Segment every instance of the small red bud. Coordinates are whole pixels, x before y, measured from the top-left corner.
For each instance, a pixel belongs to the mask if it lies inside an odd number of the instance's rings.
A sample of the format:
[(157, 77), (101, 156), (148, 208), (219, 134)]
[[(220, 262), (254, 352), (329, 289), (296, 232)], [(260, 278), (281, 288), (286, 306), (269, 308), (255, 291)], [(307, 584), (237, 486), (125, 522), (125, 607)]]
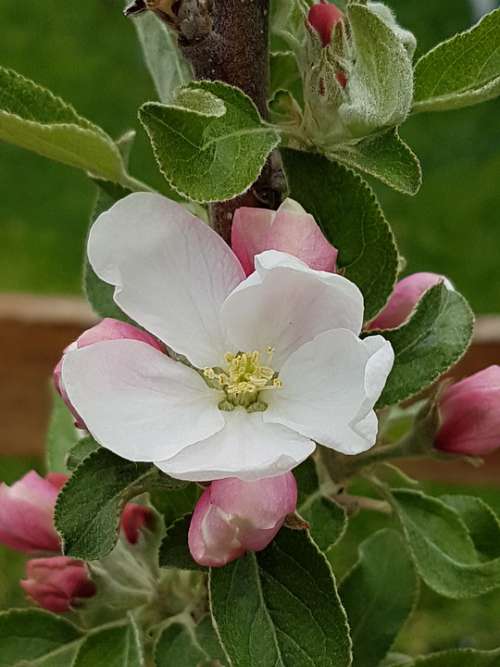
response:
[[(328, 46), (331, 41), (333, 29), (338, 22), (343, 20), (343, 14), (335, 5), (323, 0), (321, 2), (312, 6), (309, 10), (308, 17), (309, 24), (319, 33), (323, 47)], [(340, 79), (339, 84), (343, 85)]]

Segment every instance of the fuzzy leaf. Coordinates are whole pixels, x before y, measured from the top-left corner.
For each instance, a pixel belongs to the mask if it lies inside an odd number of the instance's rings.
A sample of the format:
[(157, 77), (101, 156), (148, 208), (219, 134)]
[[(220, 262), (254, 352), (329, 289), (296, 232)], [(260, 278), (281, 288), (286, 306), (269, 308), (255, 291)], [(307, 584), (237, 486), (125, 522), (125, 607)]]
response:
[(302, 204), (307, 211), (313, 215), (328, 239), (339, 251), (337, 263), (345, 276), (357, 284), (363, 294), (365, 302), (365, 320), (370, 320), (382, 309), (393, 290), (398, 271), (398, 253), (393, 234), (371, 189), (361, 178), (345, 167), (318, 155), (287, 149), (283, 149), (282, 154), (291, 196)]
[(500, 523), (498, 518), (492, 509), (480, 498), (462, 495), (444, 495), (439, 499), (458, 513), (465, 524), (470, 534), (476, 549), (480, 556), (487, 560), (498, 558), (500, 557)]
[(210, 577), (211, 612), (222, 644), (233, 665), (240, 667), (254, 667), (258, 665), (272, 665), (276, 667), (300, 667), (318, 665), (325, 667), (348, 667), (351, 663), (350, 639), (346, 618), (336, 590), (335, 581), (328, 562), (304, 531), (282, 529), (270, 546), (259, 554), (251, 553), (225, 567), (211, 570)]
[(180, 194), (199, 202), (206, 202), (226, 200), (244, 192), (257, 178), (265, 163), (267, 156), (279, 142), (279, 137), (275, 130), (263, 123), (253, 102), (240, 90), (219, 82), (202, 81), (193, 83), (179, 92), (174, 104), (147, 103), (140, 108), (139, 117), (150, 138), (159, 167), (166, 179)]
[(71, 448), (66, 457), (66, 465), (69, 470), (73, 471), (92, 453), (100, 449), (100, 445), (90, 436), (81, 439)]
[(470, 649), (456, 649), (419, 657), (410, 661), (394, 663), (394, 667), (499, 667), (500, 663), (500, 649), (489, 651), (485, 651)]
[(352, 136), (360, 138), (384, 127), (393, 127), (401, 124), (410, 112), (413, 89), (413, 71), (411, 59), (402, 41), (394, 31), (381, 17), (368, 6), (355, 3), (349, 5), (347, 13), (356, 55), (353, 67), (349, 74), (349, 99), (340, 106), (339, 111), (343, 122)]
[(280, 52), (271, 54), (270, 65), (270, 80), (269, 97), (272, 98), (277, 91), (288, 91), (301, 106), (303, 105), (303, 92), (300, 74), (295, 56), (290, 52)]
[(300, 515), (309, 525), (309, 531), (314, 541), (323, 552), (329, 551), (343, 536), (347, 528), (347, 516), (345, 510), (339, 505), (323, 494), (320, 488), (314, 461), (310, 458), (294, 470), (299, 490), (299, 495), (297, 511)]
[(100, 128), (77, 114), (71, 106), (46, 89), (27, 79), (12, 70), (0, 67), (0, 139), (65, 164), (82, 169), (96, 177), (123, 184), (129, 181), (119, 150), (111, 138)]
[(187, 514), (191, 514), (201, 493), (200, 487), (195, 482), (179, 488), (155, 488), (150, 491), (150, 495), (151, 501), (154, 506), (163, 517), (165, 526), (170, 526), (178, 519)]
[(457, 292), (440, 283), (427, 291), (420, 301), (410, 320), (397, 329), (384, 331), (383, 336), (392, 343), (395, 354), (395, 362), (377, 406), (381, 407), (401, 402), (429, 386), (434, 382), (460, 359), (468, 348), (473, 332), (474, 316), (466, 300)]
[(466, 107), (492, 99), (500, 95), (500, 8), (484, 16), (480, 22), (465, 32), (458, 34), (438, 45), (419, 60), (415, 69), (414, 111), (441, 111)]
[(456, 599), (477, 597), (500, 586), (500, 557), (481, 563), (466, 526), (457, 512), (439, 499), (430, 497), (416, 491), (406, 489), (393, 492), (392, 501), (420, 575), (428, 586), (443, 596)]
[(422, 181), (422, 173), (419, 161), (415, 154), (399, 136), (396, 127), (369, 136), (356, 144), (339, 147), (332, 155), (333, 159), (337, 160), (348, 166), (362, 171), (380, 180), (390, 187), (405, 194), (415, 195), (421, 187)]
[(171, 30), (152, 12), (146, 12), (133, 18), (133, 20), (143, 52), (146, 64), (155, 85), (159, 98), (163, 102), (169, 102), (174, 98), (176, 90), (181, 86), (185, 85), (193, 78), (191, 68), (182, 56), (177, 44), (177, 38)]
[(78, 440), (78, 436), (74, 423), (74, 418), (62, 399), (52, 386), (51, 388), (52, 400), (52, 410), (50, 418), (46, 441), (46, 461), (48, 470), (53, 472), (67, 473), (66, 458), (68, 453)]
[(164, 630), (160, 636), (155, 649), (155, 661), (156, 667), (203, 667), (211, 665), (223, 667), (226, 663), (224, 655), (214, 630), (209, 616), (205, 616), (197, 626), (189, 629), (181, 623), (173, 623)]
[(186, 570), (195, 570), (204, 569), (193, 560), (189, 551), (188, 544), (188, 533), (192, 515), (188, 514), (178, 519), (167, 528), (166, 534), (161, 543), (159, 555), (159, 563), (161, 567), (168, 568), (176, 568)]
[[(354, 647), (353, 667), (376, 667), (389, 651), (402, 627), (412, 613), (418, 597), (418, 580), (412, 560), (400, 535), (392, 530), (384, 529), (374, 534), (361, 544), (359, 561), (340, 585), (340, 596), (347, 613)], [(397, 567), (395, 567), (394, 558), (397, 553)]]
[(72, 667), (144, 667), (144, 662), (141, 645), (137, 629), (134, 623), (131, 622), (125, 625), (105, 628), (91, 633), (80, 647), (75, 661)]
[(21, 667), (29, 661), (29, 665), (46, 665), (46, 667), (59, 667), (56, 661), (58, 654), (66, 647), (69, 652), (75, 648), (75, 643), (81, 640), (82, 634), (73, 624), (63, 618), (41, 610), (26, 609), (24, 610), (16, 610), (0, 613), (0, 667)]
[(94, 560), (102, 558), (112, 551), (117, 539), (121, 512), (125, 503), (133, 497), (146, 490), (146, 482), (157, 474), (157, 469), (150, 464), (129, 462), (105, 449), (101, 448), (86, 458), (75, 471), (58, 498), (55, 514), (55, 524), (63, 542), (63, 550), (65, 555), (86, 560)]

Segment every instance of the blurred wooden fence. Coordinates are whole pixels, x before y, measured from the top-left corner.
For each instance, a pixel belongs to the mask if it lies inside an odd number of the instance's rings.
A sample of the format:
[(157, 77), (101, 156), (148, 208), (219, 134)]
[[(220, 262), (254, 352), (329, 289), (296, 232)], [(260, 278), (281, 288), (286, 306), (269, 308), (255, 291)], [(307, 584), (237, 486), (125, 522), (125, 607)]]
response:
[[(83, 330), (95, 323), (95, 317), (82, 299), (46, 297), (16, 294), (0, 294), (0, 455), (15, 456), (41, 454), (44, 446), (44, 438), (50, 406), (49, 383), (52, 370), (65, 346), (75, 339)], [(461, 462), (452, 463), (428, 462), (408, 462), (405, 466), (408, 472), (420, 478), (448, 481), (498, 484), (500, 477), (500, 454), (489, 458), (487, 464), (477, 469)], [(454, 377), (462, 377), (492, 364), (500, 364), (500, 316), (482, 317), (477, 322), (474, 343), (466, 356), (453, 372)]]

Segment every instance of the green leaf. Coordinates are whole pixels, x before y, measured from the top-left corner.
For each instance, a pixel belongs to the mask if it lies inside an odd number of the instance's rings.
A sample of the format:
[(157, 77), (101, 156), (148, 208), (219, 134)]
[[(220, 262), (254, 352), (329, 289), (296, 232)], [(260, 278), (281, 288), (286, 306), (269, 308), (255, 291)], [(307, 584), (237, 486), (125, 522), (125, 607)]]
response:
[(421, 187), (422, 181), (422, 173), (420, 164), (417, 157), (404, 141), (400, 138), (396, 128), (392, 128), (369, 136), (356, 144), (341, 146), (332, 153), (332, 158), (348, 166), (362, 171), (380, 180), (390, 187), (405, 194), (415, 195)]
[(145, 663), (142, 654), (142, 649), (137, 630), (134, 623), (131, 622), (125, 625), (104, 628), (96, 632), (92, 632), (80, 647), (75, 661), (72, 667), (143, 667)]
[(441, 111), (474, 105), (494, 98), (500, 95), (500, 8), (486, 15), (478, 24), (438, 45), (419, 60), (415, 68), (414, 111)]
[(73, 167), (80, 168), (96, 177), (123, 184), (132, 183), (127, 174), (119, 150), (111, 138), (100, 128), (77, 114), (72, 107), (46, 89), (27, 79), (12, 70), (0, 67), (0, 139)]
[(398, 403), (414, 395), (432, 384), (461, 358), (469, 346), (473, 332), (474, 316), (467, 302), (462, 295), (440, 283), (427, 291), (420, 301), (410, 320), (397, 329), (384, 331), (383, 335), (392, 344), (395, 354), (395, 362), (377, 406), (381, 407)]
[(384, 127), (393, 127), (401, 124), (410, 112), (413, 90), (413, 71), (411, 59), (399, 35), (374, 11), (368, 6), (354, 3), (349, 5), (347, 12), (354, 45), (355, 61), (349, 74), (349, 86), (350, 94), (347, 101), (340, 106), (342, 120), (352, 137), (360, 138)]
[[(63, 618), (41, 610), (26, 609), (24, 610), (16, 610), (0, 613), (0, 667), (16, 667), (28, 661), (30, 665), (41, 664), (52, 667), (57, 667), (56, 659), (62, 649), (71, 650), (68, 646), (81, 639), (82, 633), (72, 624)], [(45, 658), (45, 662), (37, 662)]]
[(500, 557), (500, 523), (497, 516), (491, 508), (480, 498), (462, 495), (444, 495), (439, 499), (458, 513), (468, 529), (477, 551), (480, 555), (487, 560), (495, 559)]
[(67, 473), (66, 460), (67, 454), (77, 441), (78, 437), (76, 429), (74, 425), (74, 418), (62, 399), (51, 385), (52, 405), (52, 410), (50, 418), (46, 441), (46, 459), (47, 469), (52, 472)]
[(165, 526), (169, 526), (177, 520), (187, 514), (191, 514), (201, 493), (200, 487), (196, 483), (192, 483), (180, 488), (155, 488), (150, 491), (150, 495), (151, 501), (154, 506), (163, 517)]
[(477, 597), (500, 586), (500, 558), (480, 563), (479, 558), (467, 528), (458, 513), (439, 499), (426, 496), (422, 493), (406, 489), (393, 492), (392, 501), (420, 575), (427, 585), (442, 596), (456, 599)]
[(347, 528), (347, 516), (345, 510), (331, 499), (325, 496), (320, 488), (314, 461), (309, 458), (297, 468), (294, 471), (299, 490), (299, 496), (297, 511), (309, 525), (309, 531), (314, 541), (324, 553), (335, 545), (343, 536)]
[[(119, 307), (115, 302), (113, 298), (115, 287), (100, 279), (94, 271), (90, 263), (86, 254), (85, 254), (83, 279), (86, 298), (96, 314), (103, 318), (109, 317), (130, 323), (134, 323)], [(98, 218), (100, 214), (106, 211), (118, 201), (131, 193), (131, 190), (108, 182), (103, 182), (97, 185), (97, 195), (91, 219), (92, 224)]]
[(58, 498), (55, 513), (55, 524), (63, 543), (63, 550), (65, 555), (86, 560), (94, 560), (102, 558), (112, 551), (117, 539), (121, 513), (126, 502), (146, 490), (148, 481), (157, 474), (157, 469), (150, 464), (129, 462), (105, 449), (101, 448), (86, 458), (75, 471)]
[(387, 657), (380, 663), (380, 667), (401, 667), (409, 665), (412, 661), (411, 657), (403, 654), (397, 653), (389, 653)]
[(339, 592), (347, 614), (352, 637), (354, 658), (352, 667), (376, 667), (389, 651), (402, 627), (412, 613), (418, 598), (418, 580), (414, 565), (402, 538), (395, 531), (384, 529), (374, 534), (361, 544), (359, 561), (343, 581)]
[(282, 155), (292, 197), (300, 202), (309, 213), (313, 215), (328, 239), (339, 250), (338, 267), (346, 277), (356, 283), (363, 293), (365, 304), (365, 318), (368, 322), (383, 308), (393, 290), (398, 271), (398, 253), (393, 234), (371, 189), (359, 176), (343, 166), (318, 155), (283, 148)]
[(173, 98), (177, 88), (186, 84), (193, 78), (191, 68), (182, 55), (177, 43), (177, 36), (152, 12), (146, 12), (133, 18), (133, 20), (143, 52), (146, 64), (155, 85), (159, 98), (163, 102), (170, 102)]
[(456, 649), (433, 654), (416, 658), (407, 662), (394, 663), (394, 667), (499, 667), (500, 663), (500, 649), (489, 651), (485, 651), (470, 649)]
[(243, 92), (220, 82), (201, 81), (193, 83), (179, 92), (174, 104), (147, 103), (140, 108), (139, 117), (149, 136), (161, 171), (171, 186), (184, 196), (199, 202), (206, 202), (226, 200), (242, 193), (255, 181), (262, 169), (269, 154), (279, 141), (277, 132), (262, 121), (254, 104)]
[(271, 53), (270, 64), (270, 80), (269, 97), (272, 98), (277, 91), (288, 91), (302, 107), (304, 102), (303, 97), (302, 81), (295, 56), (290, 52)]
[(169, 568), (176, 568), (186, 570), (195, 570), (204, 569), (193, 560), (189, 551), (188, 544), (188, 533), (192, 515), (188, 514), (178, 519), (171, 525), (167, 529), (166, 534), (161, 543), (159, 554), (159, 561), (160, 567)]
[(92, 453), (100, 449), (100, 445), (90, 436), (87, 436), (78, 441), (69, 451), (66, 457), (66, 465), (69, 470), (73, 471)]
[(155, 649), (155, 659), (157, 667), (198, 667), (215, 664), (221, 667), (226, 664), (224, 656), (211, 622), (210, 617), (206, 616), (198, 625), (191, 628), (181, 623), (174, 623), (168, 626), (161, 634)]
[(225, 567), (210, 570), (210, 587), (211, 611), (219, 637), (228, 656), (235, 667), (254, 667), (258, 665), (272, 665), (276, 667), (300, 667), (320, 665), (324, 667), (348, 667), (351, 663), (351, 646), (346, 618), (336, 590), (335, 581), (328, 562), (304, 531), (282, 529), (277, 537), (267, 549), (257, 554), (251, 553)]

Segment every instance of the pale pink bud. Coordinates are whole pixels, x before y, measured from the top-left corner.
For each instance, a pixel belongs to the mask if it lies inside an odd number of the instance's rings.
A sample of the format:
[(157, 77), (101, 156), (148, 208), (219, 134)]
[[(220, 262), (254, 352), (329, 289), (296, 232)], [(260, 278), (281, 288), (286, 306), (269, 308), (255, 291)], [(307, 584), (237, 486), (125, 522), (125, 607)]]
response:
[(240, 557), (247, 551), (260, 551), (269, 545), (283, 524), (287, 515), (295, 511), (297, 499), (297, 488), (295, 478), (291, 472), (276, 477), (247, 482), (234, 478), (229, 478), (215, 481), (204, 491), (195, 508), (190, 526), (188, 539), (190, 552), (195, 561), (204, 566), (220, 567)]
[(286, 199), (276, 212), (265, 209), (244, 207), (237, 209), (234, 215), (232, 229), (232, 247), (248, 276), (254, 271), (254, 257), (263, 251), (274, 250), (285, 252), (300, 259), (314, 269), (332, 272), (336, 269), (337, 250), (327, 241), (312, 215), (308, 214), (298, 203), (291, 199)]
[(146, 343), (159, 350), (164, 351), (163, 344), (147, 332), (127, 323), (110, 318), (106, 318), (93, 327), (87, 330), (75, 341), (64, 350), (63, 356), (56, 366), (53, 372), (53, 379), (55, 387), (58, 392), (75, 418), (75, 427), (83, 429), (86, 427), (83, 421), (71, 403), (62, 382), (62, 365), (65, 352), (71, 350), (85, 347), (100, 342), (120, 339), (135, 340)]
[(91, 580), (86, 566), (83, 562), (63, 556), (58, 557), (34, 559), (27, 562), (27, 579), (20, 581), (21, 585), (27, 595), (41, 607), (51, 612), (60, 613), (66, 612), (79, 605), (79, 599), (93, 597), (96, 593), (96, 586)]
[(474, 456), (485, 456), (500, 447), (500, 366), (494, 365), (446, 388), (439, 402), (439, 411), (442, 424), (438, 432), (435, 443), (437, 448), (446, 452)]
[(128, 542), (133, 545), (138, 542), (141, 532), (144, 527), (151, 527), (153, 520), (153, 513), (149, 507), (135, 503), (127, 503), (123, 512), (121, 522), (121, 526)]
[(452, 288), (451, 284), (444, 276), (428, 272), (420, 272), (408, 276), (397, 283), (391, 295), (387, 304), (374, 320), (370, 322), (368, 329), (390, 329), (399, 327), (408, 318), (425, 292), (432, 287), (440, 282), (445, 282), (446, 286), (450, 289)]
[(321, 0), (320, 2), (310, 7), (308, 15), (308, 23), (316, 30), (320, 37), (323, 46), (325, 47), (330, 44), (334, 27), (338, 22), (343, 20), (343, 13), (333, 4), (325, 0)]
[(59, 491), (66, 480), (66, 476), (53, 473), (44, 478), (40, 477), (36, 472), (32, 471), (9, 487), (5, 483), (0, 484), (0, 542), (13, 549), (27, 553), (31, 553), (43, 551), (60, 553), (60, 540), (54, 528), (53, 521), (54, 508)]

